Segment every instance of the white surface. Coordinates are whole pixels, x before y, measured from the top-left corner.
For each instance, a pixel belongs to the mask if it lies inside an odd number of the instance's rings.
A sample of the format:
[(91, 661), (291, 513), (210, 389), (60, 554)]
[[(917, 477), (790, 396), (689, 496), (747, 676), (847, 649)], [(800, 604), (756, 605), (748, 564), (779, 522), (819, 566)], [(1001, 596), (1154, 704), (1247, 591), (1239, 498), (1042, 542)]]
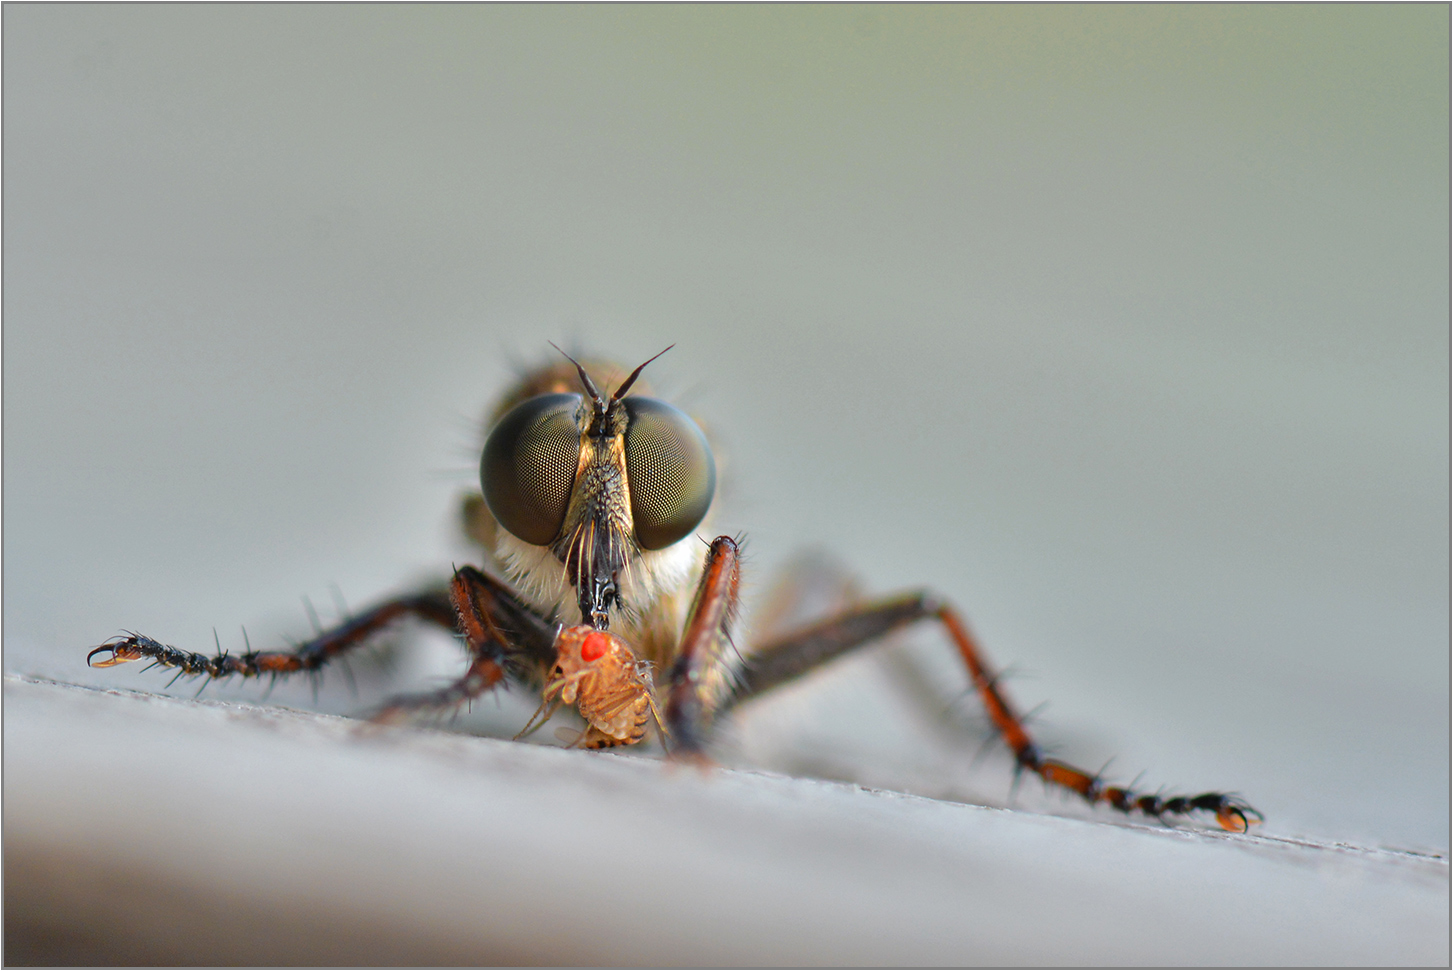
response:
[[(300, 594), (329, 616), (333, 583), (355, 607), (471, 557), (453, 538), (454, 502), (476, 465), (477, 416), (508, 379), (510, 354), (536, 361), (554, 338), (637, 361), (676, 341), (650, 376), (708, 422), (723, 444), (719, 528), (748, 534), (747, 595), (803, 545), (832, 548), (876, 592), (930, 585), (962, 606), (1026, 710), (1048, 699), (1037, 728), (1064, 755), (1154, 788), (1237, 789), (1268, 815), (1267, 833), (1446, 851), (1449, 844), (1448, 7), (1439, 6), (927, 7), (7, 6), (5, 10), (4, 605), (7, 670), (160, 690), (159, 672), (85, 670), (83, 651), (127, 627), (191, 649), (269, 643), (306, 632)], [(751, 713), (722, 742), (733, 761), (988, 803), (1006, 802), (1011, 773), (997, 754), (970, 773), (977, 735), (948, 732), (881, 685), (888, 662), (864, 657)], [(920, 653), (941, 695), (964, 685), (935, 635), (924, 633)], [(362, 702), (333, 680), (323, 704), (353, 712), (390, 688), (363, 671)], [(395, 688), (458, 670), (444, 650), (427, 664), (404, 659)], [(513, 733), (533, 705), (506, 701), (494, 731)], [(1025, 785), (1020, 804), (1073, 813)], [(304, 686), (273, 699), (306, 706)]]
[(5, 689), (7, 964), (36, 954), (84, 962), (713, 966), (830, 965), (924, 966), (1439, 965), (1449, 962), (1448, 860), (1335, 845), (1081, 821), (944, 803), (846, 785), (727, 770), (705, 773), (626, 755), (602, 755), (420, 731), (361, 732), (359, 723), (292, 711), (94, 690), (7, 678)]

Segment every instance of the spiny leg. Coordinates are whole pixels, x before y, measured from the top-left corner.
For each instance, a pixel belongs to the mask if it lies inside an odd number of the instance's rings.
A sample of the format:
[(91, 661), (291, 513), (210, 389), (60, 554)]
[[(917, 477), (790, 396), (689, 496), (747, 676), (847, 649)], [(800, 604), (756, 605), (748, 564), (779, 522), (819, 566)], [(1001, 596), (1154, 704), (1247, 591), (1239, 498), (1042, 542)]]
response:
[(1013, 753), (1019, 769), (1034, 772), (1048, 784), (1071, 790), (1092, 804), (1105, 803), (1125, 813), (1137, 812), (1155, 818), (1201, 811), (1213, 813), (1218, 823), (1227, 830), (1244, 832), (1262, 816), (1233, 794), (1210, 792), (1194, 796), (1163, 796), (1138, 793), (1129, 788), (1105, 785), (1101, 777), (1044, 755), (1031, 736), (988, 665), (984, 653), (956, 612), (944, 602), (920, 593), (877, 602), (848, 612), (780, 638), (752, 652), (738, 676), (735, 689), (720, 707), (718, 714), (743, 701), (797, 677), (831, 659), (922, 619), (938, 620), (961, 655), (993, 725)]
[(540, 669), (554, 660), (554, 626), (538, 615), (504, 584), (469, 565), (456, 570), (449, 589), (449, 601), (471, 661), (464, 675), (453, 683), (435, 691), (400, 696), (390, 700), (372, 716), (375, 722), (394, 723), (417, 713), (453, 710), (501, 684), (508, 676), (519, 680), (537, 677)]
[[(204, 676), (213, 679), (236, 675), (247, 678), (270, 674), (277, 678), (300, 672), (314, 673), (334, 659), (343, 656), (398, 619), (411, 615), (453, 631), (456, 624), (455, 612), (448, 597), (442, 592), (430, 591), (386, 601), (288, 651), (248, 651), (235, 655), (220, 650), (212, 656), (181, 650), (141, 634), (131, 633), (93, 649), (87, 656), (88, 665), (102, 668), (136, 660), (151, 659), (154, 666), (178, 668), (178, 675)], [(95, 659), (102, 653), (109, 655), (100, 661)]]
[(729, 636), (738, 606), (739, 568), (739, 545), (732, 537), (721, 536), (711, 543), (698, 589), (688, 616), (676, 659), (669, 674), (669, 690), (666, 706), (666, 726), (671, 735), (673, 755), (699, 758), (702, 754), (704, 739), (714, 717), (716, 707), (729, 690), (728, 671), (735, 653)]

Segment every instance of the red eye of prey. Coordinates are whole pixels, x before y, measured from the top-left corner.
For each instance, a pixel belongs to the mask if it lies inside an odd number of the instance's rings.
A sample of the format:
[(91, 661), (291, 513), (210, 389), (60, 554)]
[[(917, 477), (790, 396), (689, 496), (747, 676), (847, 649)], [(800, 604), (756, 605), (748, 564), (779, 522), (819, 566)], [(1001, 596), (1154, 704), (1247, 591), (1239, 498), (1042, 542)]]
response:
[(604, 656), (608, 648), (608, 636), (602, 633), (597, 632), (586, 635), (580, 650), (581, 659), (586, 662), (593, 662)]

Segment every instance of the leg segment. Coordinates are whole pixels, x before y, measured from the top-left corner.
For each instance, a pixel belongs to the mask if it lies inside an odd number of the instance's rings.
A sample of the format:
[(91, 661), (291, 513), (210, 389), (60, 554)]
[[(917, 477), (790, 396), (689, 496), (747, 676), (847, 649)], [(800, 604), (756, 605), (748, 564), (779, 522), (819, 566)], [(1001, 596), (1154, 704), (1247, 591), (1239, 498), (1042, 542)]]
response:
[(1019, 771), (1030, 770), (1049, 784), (1073, 791), (1092, 804), (1105, 803), (1125, 813), (1136, 811), (1153, 818), (1202, 811), (1214, 813), (1217, 822), (1227, 830), (1243, 832), (1263, 817), (1233, 794), (1209, 792), (1194, 796), (1162, 796), (1137, 793), (1126, 788), (1106, 785), (1098, 776), (1044, 755), (1030, 736), (1022, 720), (999, 685), (980, 648), (954, 609), (928, 595), (917, 594), (883, 601), (845, 613), (769, 643), (750, 654), (731, 696), (721, 705), (720, 711), (790, 680), (835, 657), (919, 620), (937, 619), (958, 650), (997, 732), (1013, 752)]
[(729, 668), (734, 651), (730, 638), (731, 627), (737, 612), (739, 579), (739, 545), (733, 538), (722, 536), (712, 542), (705, 563), (702, 578), (686, 622), (677, 657), (670, 671), (666, 710), (666, 726), (672, 737), (671, 752), (695, 756), (701, 754), (705, 734), (713, 719), (715, 710), (729, 689)]
[(554, 645), (557, 627), (539, 614), (504, 583), (471, 566), (456, 569), (449, 593), (459, 628), (472, 655), (486, 655), (496, 657), (508, 665), (517, 663), (526, 667), (533, 664), (550, 664), (555, 658)]
[(150, 659), (159, 666), (178, 668), (182, 674), (216, 679), (236, 675), (246, 678), (270, 674), (277, 676), (317, 671), (330, 661), (357, 647), (385, 627), (404, 616), (411, 615), (451, 630), (455, 629), (456, 617), (448, 597), (440, 592), (427, 592), (386, 601), (289, 651), (250, 651), (236, 656), (222, 651), (213, 656), (184, 651), (139, 634), (131, 634), (98, 647), (87, 655), (88, 665), (95, 667), (108, 667), (133, 660)]
[(396, 717), (414, 708), (432, 709), (462, 703), (493, 686), (505, 675), (527, 676), (531, 665), (549, 663), (554, 657), (553, 645), (554, 629), (502, 583), (467, 565), (456, 572), (447, 593), (432, 591), (385, 601), (343, 624), (322, 633), (293, 650), (207, 655), (184, 651), (135, 633), (100, 646), (88, 653), (88, 663), (95, 667), (107, 667), (133, 660), (150, 659), (160, 666), (178, 668), (180, 674), (207, 678), (275, 676), (315, 671), (360, 645), (398, 619), (410, 615), (464, 635), (472, 663), (461, 681), (441, 691), (391, 702), (378, 715)]
[(459, 680), (437, 691), (401, 696), (392, 699), (372, 717), (375, 722), (398, 722), (413, 713), (453, 709), (485, 693), (510, 676), (518, 680), (538, 678), (541, 668), (555, 660), (554, 627), (539, 616), (502, 583), (470, 566), (457, 569), (449, 587), (449, 601), (470, 658), (470, 666)]

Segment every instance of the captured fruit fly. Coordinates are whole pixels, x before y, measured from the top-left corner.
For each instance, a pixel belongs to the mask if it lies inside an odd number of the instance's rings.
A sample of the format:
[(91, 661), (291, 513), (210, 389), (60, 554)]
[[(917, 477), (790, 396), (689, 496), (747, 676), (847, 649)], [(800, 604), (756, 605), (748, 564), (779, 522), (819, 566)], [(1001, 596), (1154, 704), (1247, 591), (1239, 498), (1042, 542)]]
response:
[(539, 691), (541, 706), (520, 734), (539, 726), (563, 705), (575, 709), (587, 726), (573, 744), (595, 749), (640, 743), (654, 731), (672, 758), (705, 759), (714, 725), (739, 704), (814, 670), (827, 661), (921, 621), (936, 621), (957, 653), (995, 728), (1022, 770), (1098, 804), (1157, 818), (1205, 812), (1228, 830), (1244, 832), (1262, 816), (1232, 793), (1166, 796), (1137, 792), (1043, 754), (957, 610), (922, 590), (861, 604), (740, 650), (731, 640), (739, 593), (740, 543), (729, 535), (700, 540), (717, 484), (715, 463), (707, 438), (689, 415), (637, 387), (642, 371), (655, 357), (636, 367), (607, 397), (598, 378), (621, 370), (600, 362), (582, 363), (566, 358), (527, 374), (498, 404), (480, 461), (481, 492), (465, 500), (466, 531), (489, 552), (502, 577), (468, 565), (456, 570), (446, 591), (425, 590), (387, 600), (291, 650), (203, 656), (134, 633), (93, 649), (87, 661), (98, 668), (144, 658), (185, 675), (215, 678), (316, 673), (403, 616), (413, 616), (455, 632), (463, 638), (469, 662), (461, 678), (440, 690), (393, 698), (373, 718), (394, 722), (416, 713), (450, 711), (499, 686), (520, 685)]

